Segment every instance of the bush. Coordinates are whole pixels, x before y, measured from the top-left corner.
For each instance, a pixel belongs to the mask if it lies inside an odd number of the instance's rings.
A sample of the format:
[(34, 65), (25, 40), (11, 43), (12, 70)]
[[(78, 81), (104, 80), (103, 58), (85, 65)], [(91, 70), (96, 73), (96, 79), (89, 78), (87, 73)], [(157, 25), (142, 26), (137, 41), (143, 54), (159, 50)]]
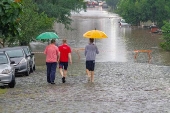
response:
[(170, 29), (170, 22), (166, 21), (164, 21), (164, 26), (162, 28), (163, 38), (164, 42), (163, 42), (159, 45), (165, 50), (170, 51), (170, 31), (169, 33)]

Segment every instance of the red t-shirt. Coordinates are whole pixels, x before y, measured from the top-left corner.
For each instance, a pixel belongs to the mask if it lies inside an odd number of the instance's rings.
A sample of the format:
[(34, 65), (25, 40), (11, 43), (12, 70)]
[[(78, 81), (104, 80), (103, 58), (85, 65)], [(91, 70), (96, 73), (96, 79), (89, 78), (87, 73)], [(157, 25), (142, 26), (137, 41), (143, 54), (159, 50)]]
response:
[(71, 53), (71, 48), (66, 44), (62, 44), (64, 45), (59, 46), (60, 56), (60, 62), (68, 62), (68, 54)]

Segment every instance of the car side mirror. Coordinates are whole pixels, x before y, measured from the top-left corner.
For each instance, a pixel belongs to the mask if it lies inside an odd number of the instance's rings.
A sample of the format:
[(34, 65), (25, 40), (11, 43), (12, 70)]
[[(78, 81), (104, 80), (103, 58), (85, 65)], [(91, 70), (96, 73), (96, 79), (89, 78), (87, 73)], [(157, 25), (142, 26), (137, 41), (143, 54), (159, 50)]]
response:
[(26, 55), (26, 57), (30, 57), (30, 55)]
[(15, 61), (11, 61), (10, 65), (11, 64), (15, 64)]

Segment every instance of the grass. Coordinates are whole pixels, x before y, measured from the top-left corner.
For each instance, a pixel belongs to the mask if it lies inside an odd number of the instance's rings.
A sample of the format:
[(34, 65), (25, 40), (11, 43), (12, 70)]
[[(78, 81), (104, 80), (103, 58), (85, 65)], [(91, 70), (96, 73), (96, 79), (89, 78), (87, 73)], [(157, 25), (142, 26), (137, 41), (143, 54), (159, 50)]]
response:
[(1, 89), (0, 87), (0, 95), (6, 93), (7, 91), (7, 89)]

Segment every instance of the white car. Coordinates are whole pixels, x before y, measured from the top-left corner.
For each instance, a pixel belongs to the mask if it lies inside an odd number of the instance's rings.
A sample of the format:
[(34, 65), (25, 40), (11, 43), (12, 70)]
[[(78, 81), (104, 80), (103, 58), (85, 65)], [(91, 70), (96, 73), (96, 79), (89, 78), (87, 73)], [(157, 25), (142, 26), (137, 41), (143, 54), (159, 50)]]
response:
[(119, 21), (119, 25), (120, 27), (125, 26), (132, 26), (128, 23), (126, 23), (124, 19), (122, 19)]

